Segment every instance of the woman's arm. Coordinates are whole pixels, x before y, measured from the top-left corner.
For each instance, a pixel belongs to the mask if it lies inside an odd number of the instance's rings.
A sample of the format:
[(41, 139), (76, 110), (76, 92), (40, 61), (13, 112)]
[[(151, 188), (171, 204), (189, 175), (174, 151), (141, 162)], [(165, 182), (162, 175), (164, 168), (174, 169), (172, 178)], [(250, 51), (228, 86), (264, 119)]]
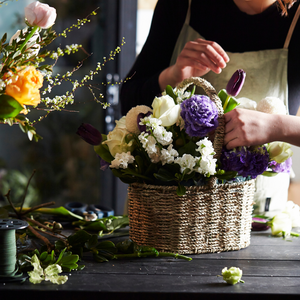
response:
[(228, 149), (231, 149), (240, 146), (260, 145), (266, 143), (276, 141), (283, 141), (300, 147), (300, 117), (287, 115), (268, 114), (244, 109), (235, 109), (223, 115), (225, 116), (225, 132), (224, 143)]

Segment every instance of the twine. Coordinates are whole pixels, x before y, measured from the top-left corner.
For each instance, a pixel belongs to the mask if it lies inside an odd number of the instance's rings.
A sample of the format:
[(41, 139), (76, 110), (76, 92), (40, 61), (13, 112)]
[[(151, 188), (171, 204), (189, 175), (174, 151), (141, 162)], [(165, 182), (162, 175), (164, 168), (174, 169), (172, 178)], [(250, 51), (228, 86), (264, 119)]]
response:
[(0, 219), (0, 246), (1, 244), (0, 251), (0, 282), (18, 281), (22, 281), (28, 276), (24, 277), (22, 273), (17, 274), (19, 270), (18, 269), (17, 261), (16, 254), (17, 256), (16, 239), (16, 230), (25, 228), (28, 226), (27, 222), (19, 220), (13, 219)]

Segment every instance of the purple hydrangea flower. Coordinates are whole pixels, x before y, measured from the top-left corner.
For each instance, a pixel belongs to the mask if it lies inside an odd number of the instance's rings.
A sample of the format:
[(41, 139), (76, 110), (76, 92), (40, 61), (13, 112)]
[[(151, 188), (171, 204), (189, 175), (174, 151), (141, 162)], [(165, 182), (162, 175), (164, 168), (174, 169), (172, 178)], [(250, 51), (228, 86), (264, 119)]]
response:
[(225, 171), (235, 171), (241, 176), (245, 177), (249, 176), (253, 179), (264, 172), (268, 168), (269, 155), (267, 150), (265, 146), (257, 146), (255, 147), (240, 147), (229, 150), (223, 147), (220, 159), (222, 167)]
[(292, 164), (292, 159), (291, 157), (282, 163), (278, 163), (275, 161), (271, 161), (269, 165), (269, 167), (274, 171), (272, 172), (281, 173), (290, 173)]
[(218, 127), (218, 111), (216, 106), (214, 102), (210, 100), (210, 98), (206, 96), (202, 95), (193, 95), (192, 97), (186, 100), (181, 103), (181, 116), (185, 123), (185, 129), (187, 134), (192, 137), (203, 137), (207, 135), (211, 131)]

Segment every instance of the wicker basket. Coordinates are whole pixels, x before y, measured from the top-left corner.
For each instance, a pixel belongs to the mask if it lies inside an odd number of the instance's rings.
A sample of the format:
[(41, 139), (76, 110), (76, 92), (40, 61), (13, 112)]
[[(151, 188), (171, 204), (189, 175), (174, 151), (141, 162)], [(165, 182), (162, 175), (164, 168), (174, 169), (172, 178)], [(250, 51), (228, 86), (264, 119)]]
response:
[[(251, 219), (254, 189), (254, 180), (231, 184), (217, 184), (216, 178), (212, 178), (206, 186), (193, 186), (187, 187), (185, 196), (177, 196), (176, 192), (177, 186), (161, 186), (135, 183), (130, 185), (128, 189), (128, 207), (130, 231), (130, 238), (138, 244), (151, 246), (160, 251), (185, 254), (217, 252), (242, 249), (250, 245)], [(214, 147), (217, 159), (220, 156), (223, 144), (224, 132), (224, 121), (222, 105), (220, 100), (211, 84), (201, 78), (189, 78), (181, 83), (178, 87), (184, 91), (192, 83), (203, 88), (206, 93), (217, 106), (219, 115), (219, 125), (215, 132)]]

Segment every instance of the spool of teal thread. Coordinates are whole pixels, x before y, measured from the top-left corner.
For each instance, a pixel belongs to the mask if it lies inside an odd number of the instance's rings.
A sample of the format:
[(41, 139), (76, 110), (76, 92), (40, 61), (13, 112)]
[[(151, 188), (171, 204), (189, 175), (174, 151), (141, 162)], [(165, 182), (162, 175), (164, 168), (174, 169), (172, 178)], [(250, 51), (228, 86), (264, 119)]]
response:
[(28, 223), (24, 221), (16, 219), (0, 219), (0, 278), (0, 282), (19, 281), (23, 281), (26, 277), (22, 273), (18, 275), (17, 256), (16, 240), (15, 236), (16, 230), (23, 229), (27, 227)]

